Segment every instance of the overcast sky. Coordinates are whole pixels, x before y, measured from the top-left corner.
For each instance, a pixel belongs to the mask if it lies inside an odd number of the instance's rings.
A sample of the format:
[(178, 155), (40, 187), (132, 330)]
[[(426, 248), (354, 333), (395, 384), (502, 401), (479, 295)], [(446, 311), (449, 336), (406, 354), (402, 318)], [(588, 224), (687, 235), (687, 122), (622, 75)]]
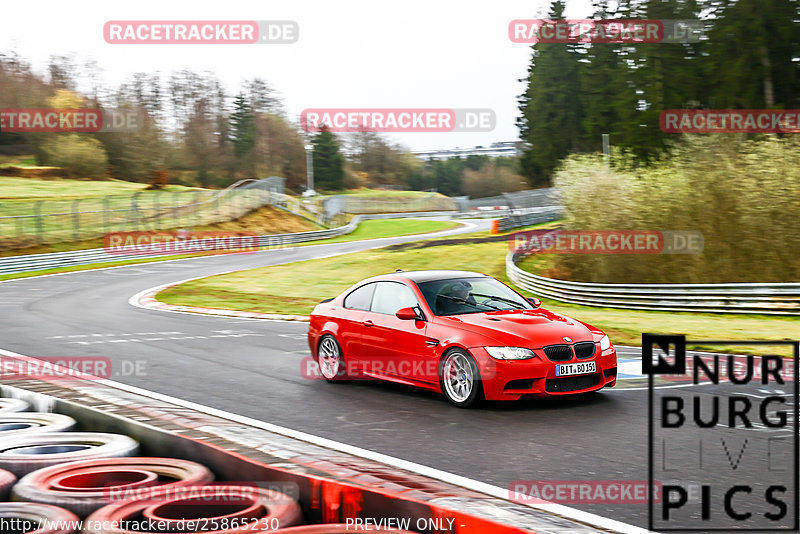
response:
[[(516, 80), (525, 76), (530, 54), (529, 45), (511, 43), (507, 35), (508, 21), (519, 18), (538, 18), (546, 15), (550, 0), (279, 0), (261, 1), (227, 0), (195, 1), (153, 0), (85, 2), (77, 1), (1, 0), (0, 51), (15, 51), (42, 73), (50, 54), (75, 54), (82, 59), (94, 59), (100, 64), (102, 82), (114, 87), (137, 71), (168, 73), (185, 68), (214, 72), (232, 92), (242, 80), (256, 76), (267, 79), (280, 94), (289, 115), (296, 120), (303, 108), (491, 108), (497, 113), (496, 130), (480, 133), (415, 133), (391, 134), (391, 138), (414, 150), (461, 147), (517, 140), (516, 101), (524, 86)], [(208, 44), (198, 45), (132, 44), (107, 44), (103, 38), (103, 24), (110, 20), (292, 20), (298, 22), (301, 36), (295, 44)], [(567, 18), (581, 18), (590, 16), (590, 0), (568, 0)]]

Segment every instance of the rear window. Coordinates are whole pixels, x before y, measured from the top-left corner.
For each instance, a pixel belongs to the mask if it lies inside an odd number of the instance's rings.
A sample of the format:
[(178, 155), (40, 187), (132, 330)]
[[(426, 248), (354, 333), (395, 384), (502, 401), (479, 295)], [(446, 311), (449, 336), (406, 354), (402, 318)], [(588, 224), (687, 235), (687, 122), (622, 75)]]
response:
[(374, 283), (370, 283), (356, 289), (347, 295), (344, 300), (343, 304), (345, 308), (365, 311), (369, 311), (376, 284)]

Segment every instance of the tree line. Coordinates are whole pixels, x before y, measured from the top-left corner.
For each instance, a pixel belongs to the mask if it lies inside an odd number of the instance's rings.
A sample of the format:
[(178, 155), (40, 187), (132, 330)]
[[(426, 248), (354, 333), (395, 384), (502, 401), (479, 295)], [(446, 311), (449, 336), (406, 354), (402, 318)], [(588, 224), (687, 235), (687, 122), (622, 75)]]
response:
[[(518, 124), (521, 138), (529, 144), (521, 159), (521, 173), (534, 185), (547, 185), (562, 159), (573, 153), (592, 153), (601, 151), (602, 134), (609, 134), (610, 143), (632, 157), (637, 164), (649, 164), (663, 155), (679, 136), (662, 132), (659, 126), (660, 112), (667, 109), (800, 109), (800, 1), (790, 0), (594, 0), (592, 18), (597, 19), (623, 19), (700, 20), (703, 26), (702, 37), (698, 42), (621, 44), (599, 43), (537, 43), (533, 45), (524, 94), (520, 95)], [(557, 20), (564, 19), (565, 1), (553, 1), (547, 18)]]
[(306, 184), (306, 144), (312, 143), (315, 189), (331, 191), (375, 185), (424, 190), (436, 190), (448, 195), (488, 196), (529, 187), (517, 171), (517, 160), (480, 157), (458, 158), (447, 161), (424, 162), (383, 135), (370, 131), (337, 135), (325, 130), (313, 135), (304, 134), (287, 114), (279, 96), (267, 80), (257, 77), (246, 80), (231, 93), (213, 73), (186, 70), (170, 73), (136, 73), (113, 89), (100, 85), (99, 67), (91, 61), (81, 62), (71, 56), (52, 56), (45, 75), (36, 74), (30, 65), (15, 54), (0, 54), (0, 108), (98, 108), (137, 112), (142, 126), (133, 132), (73, 133), (26, 133), (0, 132), (0, 155), (22, 151), (35, 154), (37, 163), (59, 167), (70, 176), (99, 179), (107, 177), (148, 183), (156, 172), (167, 170), (173, 183), (210, 187), (225, 187), (240, 179), (276, 175), (286, 178), (286, 187), (299, 192)]

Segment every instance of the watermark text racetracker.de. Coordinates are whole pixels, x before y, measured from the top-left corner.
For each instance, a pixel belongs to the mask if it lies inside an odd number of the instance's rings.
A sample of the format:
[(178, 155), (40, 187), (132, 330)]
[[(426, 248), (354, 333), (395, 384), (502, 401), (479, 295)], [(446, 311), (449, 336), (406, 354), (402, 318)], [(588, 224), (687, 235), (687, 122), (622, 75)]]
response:
[(246, 20), (114, 20), (104, 23), (103, 34), (105, 41), (110, 44), (292, 44), (299, 40), (299, 26), (297, 22), (288, 20), (258, 21)]
[(145, 500), (154, 504), (162, 502), (167, 503), (180, 499), (184, 506), (207, 506), (211, 504), (230, 503), (251, 503), (261, 490), (267, 490), (279, 492), (294, 499), (300, 499), (300, 492), (298, 483), (286, 481), (264, 480), (249, 480), (245, 481), (227, 481), (221, 486), (216, 483), (197, 484), (190, 486), (178, 486), (172, 487), (159, 485), (153, 486), (120, 485), (116, 486), (109, 486), (103, 489), (103, 502), (108, 503), (133, 500)]
[(324, 128), (333, 132), (360, 132), (364, 131), (381, 132), (486, 132), (494, 130), (496, 123), (496, 113), (491, 109), (469, 108), (310, 108), (302, 111), (300, 117), (301, 127), (304, 131), (314, 133), (319, 132)]
[(703, 34), (704, 26), (701, 20), (633, 19), (515, 19), (508, 24), (508, 36), (513, 43), (600, 43), (629, 44), (652, 43), (680, 43), (699, 42)]
[(508, 242), (510, 250), (518, 254), (697, 254), (702, 252), (704, 245), (703, 234), (696, 231), (627, 230), (562, 230), (535, 230), (516, 232), (509, 235)]
[(69, 356), (47, 357), (43, 356), (32, 359), (23, 359), (0, 357), (0, 380), (30, 380), (71, 379), (82, 380), (105, 379), (135, 376), (139, 377), (146, 376), (146, 360), (132, 360), (128, 359), (112, 361), (108, 357), (90, 356)]
[(800, 133), (800, 109), (775, 110), (769, 109), (671, 109), (660, 112), (660, 129), (666, 133)]
[(259, 237), (254, 234), (223, 232), (195, 232), (184, 230), (176, 231), (152, 232), (141, 231), (119, 232), (111, 232), (104, 235), (104, 251), (110, 254), (121, 255), (147, 255), (186, 254), (203, 252), (226, 253), (251, 253), (260, 249)]
[[(545, 504), (549, 503), (570, 504), (637, 504), (646, 505), (648, 501), (648, 481), (643, 480), (518, 480), (512, 482), (509, 486), (509, 497), (512, 501), (529, 504)], [(660, 486), (656, 486), (657, 492)]]
[(141, 113), (136, 111), (123, 111), (111, 109), (87, 108), (0, 108), (0, 132), (12, 133), (63, 133), (67, 132), (86, 133), (134, 132), (142, 127), (143, 121)]

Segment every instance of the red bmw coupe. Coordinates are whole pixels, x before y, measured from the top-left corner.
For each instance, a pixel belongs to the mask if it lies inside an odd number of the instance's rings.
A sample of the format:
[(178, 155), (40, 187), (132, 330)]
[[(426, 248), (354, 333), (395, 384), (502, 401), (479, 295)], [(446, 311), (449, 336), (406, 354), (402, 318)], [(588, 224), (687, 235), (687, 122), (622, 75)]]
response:
[(524, 396), (545, 396), (584, 393), (616, 385), (616, 351), (606, 334), (595, 327), (539, 307), (538, 298), (527, 299), (495, 278), (473, 272), (436, 270), (432, 271), (398, 272), (366, 279), (354, 285), (337, 297), (321, 302), (312, 312), (308, 334), (308, 342), (322, 376), (330, 382), (360, 378), (385, 380), (441, 392), (454, 406), (467, 407), (481, 400), (516, 400)]

